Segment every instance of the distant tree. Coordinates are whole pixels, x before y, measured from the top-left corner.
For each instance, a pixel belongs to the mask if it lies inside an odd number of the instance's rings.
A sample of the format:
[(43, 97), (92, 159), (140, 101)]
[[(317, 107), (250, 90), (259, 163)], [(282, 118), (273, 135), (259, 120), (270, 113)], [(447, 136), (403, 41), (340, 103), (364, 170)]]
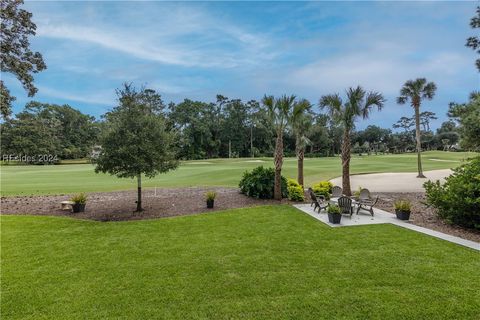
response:
[(329, 129), (328, 125), (330, 121), (328, 115), (324, 114), (318, 114), (313, 116), (312, 125), (308, 133), (308, 138), (310, 141), (310, 154), (319, 153), (323, 155), (329, 155), (332, 148), (333, 142), (329, 134)]
[(417, 178), (426, 178), (423, 174), (421, 159), (421, 142), (420, 119), (420, 108), (422, 99), (426, 99), (430, 100), (434, 97), (436, 89), (436, 85), (432, 82), (427, 82), (426, 78), (418, 78), (415, 80), (408, 80), (403, 86), (400, 91), (400, 95), (397, 99), (397, 104), (404, 104), (408, 101), (410, 101), (411, 105), (414, 109), (415, 113), (416, 141), (418, 173)]
[[(0, 0), (0, 60), (1, 72), (10, 73), (14, 75), (21, 82), (29, 97), (34, 96), (37, 90), (33, 83), (33, 78), (32, 73), (37, 73), (47, 68), (40, 52), (31, 52), (30, 46), (29, 37), (36, 35), (36, 26), (31, 20), (32, 14), (18, 7), (23, 4), (23, 0)], [(4, 84), (3, 80), (0, 80), (0, 115), (6, 119), (11, 113), (11, 104), (15, 99)]]
[(297, 181), (303, 188), (304, 184), (304, 159), (306, 147), (311, 143), (308, 137), (308, 132), (312, 126), (313, 118), (311, 112), (311, 105), (309, 101), (305, 99), (302, 99), (294, 104), (292, 114), (290, 120), (293, 133), (295, 137), (295, 144), (297, 160)]
[(440, 147), (444, 150), (448, 150), (452, 146), (456, 144), (459, 140), (458, 128), (457, 128), (456, 124), (453, 120), (449, 120), (442, 123), (440, 127), (436, 131), (435, 139), (437, 142), (437, 148)]
[(356, 118), (361, 117), (367, 119), (373, 107), (377, 107), (378, 111), (382, 109), (385, 101), (384, 97), (378, 92), (367, 92), (359, 86), (356, 88), (350, 88), (346, 91), (347, 99), (344, 103), (338, 94), (323, 96), (320, 100), (319, 104), (321, 108), (327, 108), (332, 119), (336, 122), (342, 125), (343, 131), (342, 154), (342, 184), (345, 195), (351, 196), (350, 177), (351, 140), (352, 129), (354, 130)]
[(150, 178), (177, 168), (178, 162), (175, 157), (173, 144), (175, 139), (175, 134), (166, 130), (166, 126), (160, 97), (157, 93), (143, 89), (138, 91), (131, 85), (125, 84), (123, 88), (117, 91), (119, 105), (106, 115), (107, 131), (101, 142), (102, 150), (96, 162), (95, 172), (109, 173), (122, 178), (137, 178), (138, 188), (136, 213), (143, 211), (142, 204), (142, 189), (141, 180), (142, 174)]
[(420, 113), (420, 124), (423, 126), (423, 130), (426, 131), (430, 131), (430, 122), (433, 120), (439, 119), (438, 118), (434, 112), (426, 111)]
[[(2, 147), (1, 151), (3, 155), (11, 155), (19, 157), (23, 156), (27, 156), (33, 159), (41, 155), (46, 155), (57, 156), (61, 149), (61, 144), (60, 133), (62, 128), (60, 120), (53, 115), (51, 109), (40, 107), (34, 104), (27, 104), (24, 110), (16, 115), (14, 119), (7, 119), (1, 127)], [(33, 162), (38, 163), (41, 161), (34, 161)]]
[(49, 104), (32, 101), (25, 106), (23, 111), (17, 114), (15, 118), (5, 120), (2, 132), (2, 152), (11, 154), (34, 155), (48, 154), (63, 159), (85, 158), (90, 154), (92, 146), (97, 142), (100, 132), (99, 125), (93, 117), (84, 114), (68, 105), (61, 105)]
[(355, 141), (361, 144), (368, 142), (371, 146), (379, 143), (383, 143), (387, 142), (391, 133), (391, 129), (385, 129), (375, 125), (369, 125), (363, 130), (357, 132)]
[(474, 150), (480, 150), (480, 93), (474, 91), (470, 96), (470, 100), (468, 103), (462, 104), (451, 103), (448, 112), (448, 116), (458, 121), (459, 125), (458, 130), (460, 134), (460, 145), (464, 148)]
[(415, 119), (402, 116), (394, 125), (393, 123), (393, 128), (397, 128), (395, 129), (402, 128), (405, 132), (409, 132), (411, 129), (411, 128), (415, 126)]
[(458, 129), (456, 124), (455, 121), (451, 120), (446, 120), (448, 121), (444, 121), (437, 130), (437, 134), (439, 134), (445, 132), (454, 132)]
[(215, 109), (216, 105), (198, 101), (194, 101), (187, 99), (178, 104), (170, 106), (169, 120), (172, 124), (171, 126), (179, 132), (179, 139), (177, 139), (176, 144), (179, 150), (179, 157), (186, 159), (200, 159), (216, 157), (219, 155), (221, 141), (219, 136), (221, 128), (217, 127), (222, 123), (223, 119), (219, 119)]
[(281, 172), (283, 164), (283, 155), (284, 151), (283, 138), (284, 132), (289, 122), (294, 105), (295, 100), (295, 96), (287, 96), (285, 95), (279, 98), (275, 98), (272, 96), (266, 96), (266, 94), (262, 100), (263, 107), (265, 106), (271, 122), (275, 130), (276, 134), (274, 158), (275, 177), (274, 192), (274, 199), (278, 200), (282, 200), (281, 179)]
[[(477, 52), (479, 55), (480, 53), (480, 38), (477, 34), (477, 36), (472, 36), (467, 39), (466, 46), (471, 48)], [(471, 28), (476, 29), (480, 28), (480, 6), (477, 6), (476, 10), (476, 14), (475, 16), (471, 18), (470, 24)], [(479, 71), (480, 71), (480, 59), (476, 59), (476, 66)]]
[[(226, 154), (230, 157), (234, 154), (238, 156), (249, 156), (251, 152), (250, 147), (250, 132), (251, 126), (249, 121), (250, 119), (250, 106), (239, 99), (232, 99), (226, 101), (223, 106), (223, 114), (224, 118), (221, 133), (222, 146)], [(235, 130), (231, 129), (235, 128)]]

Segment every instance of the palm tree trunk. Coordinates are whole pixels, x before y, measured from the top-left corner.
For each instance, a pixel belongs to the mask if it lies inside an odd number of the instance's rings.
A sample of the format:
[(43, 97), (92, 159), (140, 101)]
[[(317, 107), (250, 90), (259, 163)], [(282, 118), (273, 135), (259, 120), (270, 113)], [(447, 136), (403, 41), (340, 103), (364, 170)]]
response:
[(275, 170), (274, 195), (274, 199), (279, 200), (283, 199), (282, 198), (281, 181), (281, 173), (283, 162), (283, 133), (279, 131), (277, 134), (275, 149), (275, 156), (274, 160)]
[(415, 110), (416, 132), (416, 141), (417, 157), (418, 173), (417, 178), (426, 178), (423, 174), (421, 159), (421, 139), (420, 122), (419, 107), (421, 107), (417, 104), (413, 106)]
[(141, 174), (138, 174), (137, 177), (137, 186), (138, 184), (137, 191), (137, 205), (136, 212), (140, 212), (143, 211), (142, 204), (142, 195), (141, 178)]
[(297, 160), (298, 158), (297, 165), (297, 178), (298, 182), (302, 187), (303, 189), (304, 185), (304, 159), (305, 149), (303, 148), (298, 148), (297, 151)]
[(341, 153), (342, 163), (342, 185), (343, 193), (347, 196), (351, 196), (350, 175), (350, 163), (351, 153), (350, 155), (351, 150), (350, 131), (347, 129), (345, 129), (344, 134)]

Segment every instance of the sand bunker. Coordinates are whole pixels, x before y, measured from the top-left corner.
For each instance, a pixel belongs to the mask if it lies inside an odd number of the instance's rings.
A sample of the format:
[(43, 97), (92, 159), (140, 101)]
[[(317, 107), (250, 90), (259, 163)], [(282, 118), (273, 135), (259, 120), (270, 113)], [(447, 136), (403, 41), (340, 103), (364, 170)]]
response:
[[(371, 174), (353, 175), (350, 177), (352, 190), (358, 189), (359, 187), (366, 188), (373, 192), (424, 192), (423, 183), (429, 180), (433, 181), (438, 180), (442, 181), (453, 172), (449, 169), (426, 171), (423, 174), (428, 178), (417, 178), (417, 172), (401, 173), (383, 173)], [(334, 185), (342, 186), (342, 178), (339, 177), (334, 179), (330, 180)]]
[(428, 159), (428, 160), (440, 162), (461, 162), (457, 160), (452, 160), (436, 159)]

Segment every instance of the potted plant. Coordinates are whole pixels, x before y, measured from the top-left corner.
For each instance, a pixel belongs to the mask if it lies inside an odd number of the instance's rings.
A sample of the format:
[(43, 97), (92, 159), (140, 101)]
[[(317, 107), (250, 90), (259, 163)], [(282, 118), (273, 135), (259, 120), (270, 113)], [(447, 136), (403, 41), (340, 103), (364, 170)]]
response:
[(331, 204), (330, 206), (329, 204), (327, 211), (328, 215), (328, 219), (330, 223), (335, 224), (339, 224), (341, 220), (342, 214), (341, 216), (341, 211), (339, 206), (335, 204)]
[(207, 208), (213, 208), (214, 206), (214, 201), (216, 197), (216, 193), (212, 191), (210, 191), (205, 194), (206, 204), (207, 202)]
[(85, 194), (84, 193), (80, 193), (76, 195), (74, 195), (71, 199), (71, 200), (73, 203), (72, 207), (73, 211), (73, 213), (84, 212), (87, 200), (87, 198)]
[(357, 190), (353, 192), (354, 199), (355, 198), (359, 199), (358, 198), (360, 197), (360, 193), (362, 189), (362, 188), (360, 185)]
[(394, 207), (397, 218), (401, 220), (409, 220), (411, 211), (411, 205), (410, 201), (406, 200), (398, 200), (394, 202)]

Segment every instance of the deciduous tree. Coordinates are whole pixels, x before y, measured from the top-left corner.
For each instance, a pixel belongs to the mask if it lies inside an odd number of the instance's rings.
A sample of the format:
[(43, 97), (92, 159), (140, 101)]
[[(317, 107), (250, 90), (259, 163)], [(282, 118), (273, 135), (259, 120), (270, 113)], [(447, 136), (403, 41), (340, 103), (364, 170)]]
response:
[(106, 115), (107, 131), (101, 142), (102, 150), (96, 162), (95, 171), (107, 173), (123, 178), (137, 178), (138, 187), (136, 212), (142, 212), (142, 189), (141, 182), (142, 174), (150, 178), (162, 173), (176, 169), (178, 165), (174, 152), (174, 145), (175, 133), (166, 130), (165, 120), (162, 114), (161, 104), (157, 103), (162, 100), (157, 93), (142, 88), (139, 92), (131, 85), (125, 84), (123, 88), (117, 91), (119, 105)]
[[(39, 72), (46, 69), (46, 65), (41, 54), (30, 49), (29, 37), (36, 35), (36, 26), (31, 20), (32, 14), (19, 7), (23, 4), (23, 0), (0, 0), (0, 60), (1, 72), (11, 73), (20, 81), (30, 97), (34, 96), (38, 89), (34, 85), (34, 79), (32, 74)], [(0, 82), (0, 115), (5, 118), (11, 114), (11, 103), (16, 99), (10, 93), (1, 79)]]

